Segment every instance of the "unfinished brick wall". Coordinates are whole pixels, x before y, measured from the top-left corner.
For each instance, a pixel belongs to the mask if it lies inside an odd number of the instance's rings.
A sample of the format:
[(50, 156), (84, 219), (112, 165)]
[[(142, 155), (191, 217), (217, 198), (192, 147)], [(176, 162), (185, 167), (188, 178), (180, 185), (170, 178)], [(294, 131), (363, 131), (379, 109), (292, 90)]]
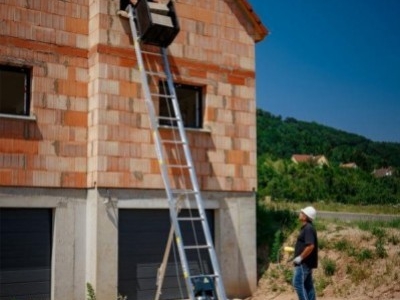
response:
[[(106, 0), (34, 0), (18, 1), (4, 0), (0, 6), (0, 63), (32, 66), (32, 112), (36, 117), (35, 121), (0, 118), (0, 185), (9, 186), (84, 187), (163, 188), (149, 128), (149, 122), (142, 94), (141, 86), (127, 20), (116, 15), (120, 1)], [(252, 29), (236, 2), (223, 0), (178, 0), (175, 4), (182, 29), (170, 47), (171, 65), (177, 82), (204, 86), (204, 130), (193, 130), (187, 132), (201, 187), (205, 190), (249, 191), (256, 187), (256, 148), (254, 40), (250, 33)]]
[(37, 120), (27, 120), (0, 118), (0, 185), (5, 186), (86, 187), (87, 143), (87, 91), (88, 71), (87, 67), (88, 21), (88, 8), (87, 1), (15, 1), (7, 0), (0, 3), (0, 63), (19, 66), (32, 67), (31, 115), (35, 116)]

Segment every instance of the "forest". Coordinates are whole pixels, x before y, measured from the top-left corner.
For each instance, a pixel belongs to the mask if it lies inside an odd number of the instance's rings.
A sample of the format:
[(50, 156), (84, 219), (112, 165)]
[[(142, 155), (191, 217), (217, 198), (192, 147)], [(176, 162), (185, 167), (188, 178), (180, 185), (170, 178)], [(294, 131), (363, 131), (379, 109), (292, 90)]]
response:
[[(332, 201), (347, 204), (358, 204), (362, 205), (375, 204), (400, 204), (400, 143), (384, 142), (374, 142), (362, 136), (346, 132), (313, 122), (300, 121), (293, 118), (283, 119), (259, 108), (257, 114), (258, 198), (263, 199), (268, 196), (273, 200), (281, 200), (295, 202), (305, 202)], [(324, 155), (330, 164), (324, 165), (318, 165), (314, 163), (295, 163), (291, 160), (292, 154)], [(391, 176), (376, 177), (373, 170), (390, 167), (393, 171)], [(341, 163), (355, 163), (356, 168), (342, 168)]]

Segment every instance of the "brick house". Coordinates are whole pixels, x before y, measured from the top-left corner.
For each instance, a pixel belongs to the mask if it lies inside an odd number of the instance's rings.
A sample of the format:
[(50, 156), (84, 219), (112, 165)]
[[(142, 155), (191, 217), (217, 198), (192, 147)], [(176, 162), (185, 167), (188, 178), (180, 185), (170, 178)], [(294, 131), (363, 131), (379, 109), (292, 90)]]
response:
[(292, 161), (296, 164), (305, 163), (310, 164), (314, 164), (320, 166), (325, 165), (329, 165), (329, 163), (325, 156), (323, 155), (316, 155), (318, 156), (303, 154), (293, 154), (291, 158), (291, 162)]
[(357, 169), (358, 167), (356, 163), (352, 162), (347, 162), (349, 163), (340, 163), (339, 167), (341, 168), (350, 169)]
[[(146, 270), (153, 272), (163, 255), (169, 223), (168, 207), (149, 128), (149, 122), (143, 98), (127, 21), (117, 16), (120, 2), (112, 0), (28, 0), (24, 1), (7, 0), (0, 2), (0, 297), (15, 296), (19, 299), (77, 299), (86, 299), (86, 283), (93, 285), (98, 300), (116, 299), (118, 293), (129, 295), (128, 299), (146, 299), (154, 296), (155, 283), (152, 277), (146, 279)], [(257, 185), (256, 166), (255, 44), (265, 38), (267, 31), (246, 1), (220, 0), (176, 0), (175, 5), (182, 30), (169, 48), (173, 68), (177, 71), (176, 80), (200, 99), (196, 115), (199, 121), (187, 131), (198, 176), (213, 234), (228, 297), (247, 297), (255, 290), (257, 278), (256, 269), (255, 189)]]
[(394, 170), (393, 168), (389, 166), (390, 167), (375, 169), (373, 170), (372, 175), (377, 178), (380, 178), (393, 176), (394, 172)]

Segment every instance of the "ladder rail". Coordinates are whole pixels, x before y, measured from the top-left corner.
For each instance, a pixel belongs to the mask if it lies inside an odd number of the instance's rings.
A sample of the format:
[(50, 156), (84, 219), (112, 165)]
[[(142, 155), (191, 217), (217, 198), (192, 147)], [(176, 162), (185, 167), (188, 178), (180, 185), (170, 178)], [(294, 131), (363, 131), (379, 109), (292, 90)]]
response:
[[(222, 278), (218, 262), (216, 258), (215, 249), (213, 245), (212, 239), (203, 204), (203, 200), (201, 195), (196, 173), (185, 131), (184, 126), (180, 112), (180, 109), (177, 101), (173, 101), (173, 105), (175, 114), (180, 121), (178, 128), (180, 136), (184, 142), (183, 147), (188, 166), (189, 173), (195, 194), (195, 198), (199, 212), (200, 216), (202, 219), (201, 223), (202, 225), (207, 244), (212, 246), (208, 248), (212, 266), (214, 272), (217, 276), (216, 280), (219, 281), (216, 285), (217, 289), (217, 294), (221, 300), (226, 298), (225, 293), (224, 287), (222, 282)], [(167, 55), (167, 51), (165, 47), (161, 49), (165, 72), (166, 72), (167, 78), (168, 87), (174, 99), (176, 99), (176, 95), (172, 76)]]
[[(142, 84), (143, 94), (145, 99), (145, 103), (150, 117), (150, 127), (158, 161), (167, 196), (170, 213), (171, 225), (171, 229), (174, 233), (184, 278), (189, 298), (195, 300), (192, 278), (201, 276), (202, 275), (190, 276), (189, 266), (186, 253), (186, 249), (207, 249), (213, 272), (211, 276), (215, 279), (214, 285), (218, 300), (226, 300), (225, 290), (222, 282), (222, 278), (213, 243), (197, 178), (187, 138), (184, 124), (176, 94), (172, 75), (168, 59), (167, 51), (167, 47), (160, 47), (160, 53), (168, 87), (169, 95), (162, 95), (167, 101), (171, 100), (174, 116), (168, 118), (174, 121), (173, 129), (178, 132), (180, 140), (176, 140), (175, 144), (180, 146), (183, 151), (186, 166), (183, 163), (178, 165), (168, 164), (167, 158), (164, 152), (164, 144), (159, 131), (160, 126), (159, 120), (166, 117), (157, 117), (152, 97), (161, 96), (150, 92), (148, 75), (152, 72), (146, 71), (143, 56), (147, 52), (141, 51), (139, 34), (136, 26), (138, 21), (135, 9), (131, 3), (127, 8), (129, 21)], [(192, 192), (198, 213), (198, 217), (184, 218), (179, 219), (176, 209), (176, 194), (171, 187), (171, 181), (169, 173), (172, 168), (178, 168), (184, 169), (189, 175)], [(200, 222), (206, 245), (185, 246), (182, 239), (182, 235), (179, 222), (184, 220), (187, 221), (191, 219)], [(160, 296), (161, 289), (160, 285), (157, 290), (156, 298)], [(168, 242), (166, 251), (169, 251), (172, 242)], [(170, 232), (170, 240), (172, 236)]]
[[(156, 123), (155, 110), (152, 102), (151, 93), (148, 84), (142, 85), (145, 98), (145, 102), (150, 116), (150, 126), (153, 136), (153, 140), (156, 147), (156, 152), (159, 162), (160, 169), (165, 186), (170, 186), (167, 168), (165, 164), (165, 158), (162, 149), (161, 139), (159, 131), (157, 129), (158, 124)], [(195, 299), (193, 289), (190, 288), (191, 284), (189, 274), (189, 268), (184, 250), (181, 244), (182, 242), (182, 237), (179, 225), (176, 219), (173, 215), (173, 211), (175, 210), (175, 205), (173, 202), (173, 197), (171, 189), (166, 189), (172, 224), (175, 234), (175, 240), (177, 244), (185, 282), (186, 282), (187, 291), (190, 299)], [(139, 43), (139, 38), (135, 23), (135, 13), (132, 5), (128, 5), (128, 11), (129, 21), (133, 37), (134, 46), (138, 62), (140, 74), (141, 74), (141, 81), (147, 83), (148, 81), (146, 73), (144, 69), (144, 63)]]

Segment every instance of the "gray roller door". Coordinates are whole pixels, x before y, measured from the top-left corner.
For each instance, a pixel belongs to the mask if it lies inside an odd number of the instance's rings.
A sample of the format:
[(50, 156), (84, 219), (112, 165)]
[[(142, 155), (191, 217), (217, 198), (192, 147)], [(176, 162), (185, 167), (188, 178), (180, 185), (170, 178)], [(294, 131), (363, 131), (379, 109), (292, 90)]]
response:
[(52, 209), (18, 209), (0, 208), (0, 300), (50, 300), (51, 281), (51, 256), (52, 234)]
[[(170, 228), (169, 210), (148, 210), (144, 209), (140, 210), (123, 209), (119, 211), (119, 239), (118, 290), (121, 295), (128, 296), (128, 300), (153, 300), (156, 292), (156, 275), (164, 254)], [(163, 286), (161, 299), (168, 299), (187, 298), (186, 288), (181, 275), (180, 263), (176, 264), (172, 249)], [(212, 273), (211, 267), (206, 254), (191, 253), (188, 258), (191, 274), (197, 274)], [(182, 226), (182, 233), (183, 239), (186, 244), (193, 244), (193, 227), (189, 224), (186, 226)], [(213, 210), (206, 211), (211, 233), (213, 233), (214, 222), (213, 221)], [(204, 238), (198, 225), (194, 229), (199, 244), (204, 243)], [(177, 259), (179, 263), (178, 255)]]

